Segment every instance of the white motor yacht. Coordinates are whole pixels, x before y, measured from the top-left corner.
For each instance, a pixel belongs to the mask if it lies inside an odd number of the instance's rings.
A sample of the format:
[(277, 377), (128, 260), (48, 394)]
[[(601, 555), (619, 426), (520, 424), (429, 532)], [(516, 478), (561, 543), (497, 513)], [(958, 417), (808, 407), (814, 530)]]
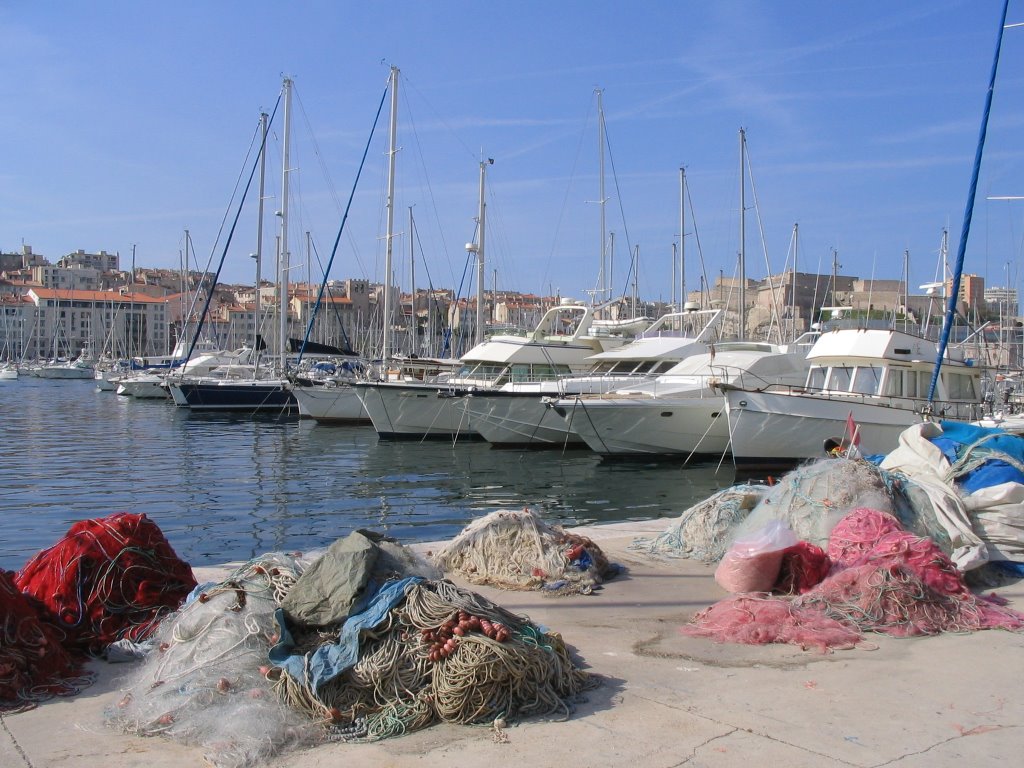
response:
[(476, 431), (494, 447), (558, 447), (583, 444), (583, 439), (545, 402), (545, 398), (563, 398), (577, 395), (603, 393), (627, 386), (636, 386), (653, 380), (687, 357), (705, 352), (717, 340), (723, 315), (721, 309), (701, 310), (694, 308), (664, 315), (632, 341), (619, 347), (592, 355), (589, 359), (591, 366), (587, 371), (550, 381), (532, 382), (509, 381), (498, 388), (472, 391), (463, 396), (461, 403)]
[(808, 354), (809, 368), (805, 381), (798, 385), (751, 386), (749, 382), (723, 382), (733, 456), (737, 464), (758, 465), (790, 464), (821, 456), (857, 441), (861, 454), (886, 453), (896, 448), (900, 432), (926, 418), (972, 422), (982, 418), (981, 373), (959, 350), (948, 348), (931, 402), (928, 396), (938, 352), (938, 343), (898, 330), (845, 328), (823, 333)]
[(729, 450), (729, 432), (724, 399), (718, 387), (722, 382), (744, 383), (753, 387), (763, 387), (778, 382), (795, 384), (804, 380), (807, 368), (807, 339), (788, 346), (780, 346), (763, 342), (735, 341), (716, 344), (708, 351), (688, 357), (652, 381), (601, 395), (581, 395), (559, 399), (551, 404), (553, 408), (593, 451), (606, 455), (680, 455), (692, 458), (719, 458)]
[(461, 405), (460, 397), (470, 390), (479, 391), (496, 389), (509, 382), (553, 381), (562, 377), (588, 370), (590, 356), (626, 344), (635, 325), (623, 324), (607, 333), (594, 332), (594, 307), (564, 299), (561, 304), (548, 310), (534, 331), (524, 336), (499, 335), (493, 337), (474, 347), (461, 358), (459, 370), (443, 383), (396, 381), (357, 382), (353, 385), (378, 434), (390, 438), (412, 438), (481, 439), (466, 411)]

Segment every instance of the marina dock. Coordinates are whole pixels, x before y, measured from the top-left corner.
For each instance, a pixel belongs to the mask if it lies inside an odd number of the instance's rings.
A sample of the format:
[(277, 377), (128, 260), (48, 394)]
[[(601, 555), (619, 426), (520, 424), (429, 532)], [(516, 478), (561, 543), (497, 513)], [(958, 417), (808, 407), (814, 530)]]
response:
[[(399, 768), (432, 765), (624, 765), (645, 767), (785, 765), (791, 768), (831, 766), (897, 766), (907, 768), (1017, 764), (1024, 742), (1024, 702), (1018, 694), (1015, 671), (1024, 635), (999, 630), (908, 639), (874, 635), (853, 649), (824, 654), (791, 646), (728, 645), (684, 636), (678, 630), (693, 614), (727, 595), (713, 580), (714, 566), (681, 559), (656, 559), (629, 548), (636, 537), (653, 537), (666, 529), (663, 520), (573, 529), (595, 541), (625, 572), (590, 595), (551, 597), (539, 592), (511, 592), (466, 585), (500, 605), (561, 635), (579, 663), (603, 681), (566, 721), (527, 720), (502, 727), (441, 725), (374, 743), (330, 743), (278, 755), (265, 765), (296, 768), (333, 765)], [(104, 710), (116, 703), (126, 666), (97, 661), (89, 665), (99, 678), (75, 697), (49, 699), (31, 711), (0, 716), (0, 764), (6, 768), (42, 768), (73, 765), (77, 768), (163, 768), (204, 765), (203, 752), (157, 737), (127, 736), (104, 724)], [(995, 589), (1016, 610), (1024, 609), (1024, 584), (1017, 582)], [(198, 581), (220, 577), (226, 569), (196, 568)]]

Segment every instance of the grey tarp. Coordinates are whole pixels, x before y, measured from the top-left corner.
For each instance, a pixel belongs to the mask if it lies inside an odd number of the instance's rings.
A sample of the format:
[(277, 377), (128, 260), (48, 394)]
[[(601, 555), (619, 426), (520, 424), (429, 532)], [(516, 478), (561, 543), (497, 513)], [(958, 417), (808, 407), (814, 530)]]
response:
[(380, 535), (367, 531), (355, 531), (331, 544), (326, 553), (309, 566), (297, 581), (282, 602), (282, 608), (290, 621), (302, 626), (326, 626), (339, 624), (345, 620), (365, 590), (378, 559)]

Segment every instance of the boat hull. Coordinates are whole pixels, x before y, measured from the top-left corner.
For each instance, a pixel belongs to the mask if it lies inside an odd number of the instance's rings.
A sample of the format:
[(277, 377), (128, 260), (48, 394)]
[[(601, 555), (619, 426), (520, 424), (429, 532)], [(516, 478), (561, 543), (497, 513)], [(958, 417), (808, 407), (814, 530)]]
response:
[(664, 398), (615, 398), (588, 400), (580, 398), (560, 400), (556, 407), (561, 416), (591, 449), (603, 455), (677, 455), (699, 457), (720, 457), (729, 450), (729, 433), (724, 398), (708, 392), (694, 397)]
[(849, 419), (856, 425), (860, 453), (866, 455), (889, 452), (897, 447), (899, 436), (908, 427), (921, 421), (922, 417), (914, 409), (872, 404), (862, 399), (840, 399), (791, 394), (734, 390), (726, 393), (733, 456), (737, 464), (768, 466), (792, 464), (829, 455), (825, 441), (843, 442), (851, 439)]
[(301, 386), (292, 386), (292, 393), (296, 400), (300, 418), (312, 418), (319, 422), (346, 424), (370, 424), (370, 419), (354, 388), (348, 384), (340, 384), (335, 386), (327, 385)]
[(468, 415), (463, 408), (458, 407), (459, 392), (434, 385), (408, 383), (376, 382), (372, 383), (357, 383), (353, 385), (379, 437), (392, 439), (482, 439), (472, 426)]
[(495, 447), (557, 448), (567, 446), (583, 447), (584, 443), (580, 436), (570, 429), (570, 425), (544, 402), (543, 395), (532, 393), (496, 392), (469, 393), (460, 399), (459, 406), (466, 411), (468, 420), (482, 437)]
[(167, 399), (170, 395), (165, 383), (164, 377), (160, 375), (147, 375), (122, 378), (117, 387), (117, 394), (142, 399)]
[(170, 385), (172, 397), (176, 405), (183, 406), (198, 411), (252, 412), (267, 411), (276, 413), (298, 411), (296, 402), (285, 381), (221, 382), (200, 382), (178, 381)]
[(70, 380), (70, 379), (83, 380), (92, 380), (95, 375), (94, 369), (90, 367), (68, 366), (43, 366), (35, 370), (35, 375), (40, 378)]

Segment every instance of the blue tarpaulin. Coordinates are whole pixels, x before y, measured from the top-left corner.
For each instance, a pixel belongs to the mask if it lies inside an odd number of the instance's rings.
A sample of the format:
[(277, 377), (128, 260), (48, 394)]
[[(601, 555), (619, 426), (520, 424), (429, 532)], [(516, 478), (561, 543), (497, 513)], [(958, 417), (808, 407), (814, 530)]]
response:
[(941, 422), (943, 434), (930, 439), (932, 443), (941, 450), (953, 466), (962, 461), (967, 471), (956, 477), (957, 484), (969, 493), (1004, 483), (1012, 482), (1024, 484), (1024, 439), (997, 428), (986, 428), (958, 422)]
[(295, 641), (287, 625), (283, 609), (278, 609), (275, 614), (280, 633), (280, 641), (269, 651), (269, 659), (274, 665), (282, 668), (295, 680), (306, 683), (314, 691), (358, 662), (360, 632), (364, 629), (372, 629), (382, 622), (390, 610), (404, 598), (406, 587), (423, 580), (419, 577), (408, 577), (403, 579), (388, 582), (376, 591), (368, 590), (359, 612), (353, 612), (344, 623), (335, 642), (323, 644), (310, 654), (295, 654)]

